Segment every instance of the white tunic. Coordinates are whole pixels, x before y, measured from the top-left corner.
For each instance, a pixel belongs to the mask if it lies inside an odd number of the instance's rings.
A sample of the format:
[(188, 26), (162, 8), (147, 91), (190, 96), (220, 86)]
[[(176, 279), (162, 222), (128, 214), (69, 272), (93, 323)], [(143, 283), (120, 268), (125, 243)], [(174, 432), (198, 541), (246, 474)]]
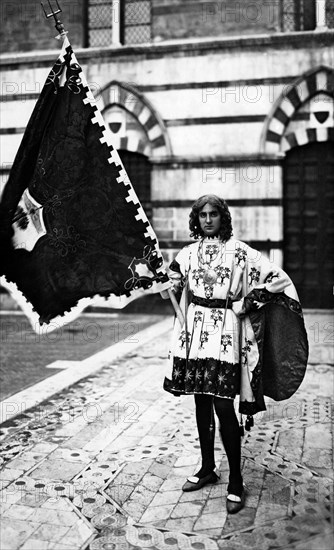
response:
[[(232, 238), (225, 243), (221, 242), (219, 238), (205, 238), (182, 249), (170, 266), (172, 270), (178, 271), (189, 284), (189, 289), (193, 295), (201, 298), (225, 300), (229, 296), (232, 301), (232, 308), (216, 307), (207, 307), (190, 303), (186, 315), (186, 324), (181, 327), (175, 324), (172, 349), (173, 363), (172, 375), (168, 390), (179, 394), (202, 393), (232, 398), (240, 391), (240, 378), (243, 369), (247, 369), (246, 378), (250, 381), (254, 369), (258, 361), (258, 349), (252, 327), (247, 315), (240, 320), (239, 314), (243, 312), (243, 298), (254, 289), (265, 289), (272, 293), (280, 292), (292, 289), (295, 298), (294, 289), (288, 276), (259, 252), (242, 242)], [(252, 400), (251, 392), (245, 397)]]

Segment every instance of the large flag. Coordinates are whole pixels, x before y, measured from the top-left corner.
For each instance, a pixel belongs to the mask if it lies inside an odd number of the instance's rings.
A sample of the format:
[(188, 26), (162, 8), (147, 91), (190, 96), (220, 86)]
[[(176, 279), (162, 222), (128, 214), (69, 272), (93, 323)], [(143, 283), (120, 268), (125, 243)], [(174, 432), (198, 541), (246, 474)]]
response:
[(157, 239), (126, 173), (119, 156), (112, 144), (112, 134), (106, 126), (67, 38), (65, 38), (61, 54), (49, 74), (28, 124), (5, 187), (0, 205), (1, 227), (1, 283), (11, 291), (28, 315), (34, 327), (37, 319), (41, 325), (55, 319), (60, 325), (71, 319), (97, 296), (108, 298), (108, 306), (121, 308), (145, 292), (158, 292), (170, 287)]

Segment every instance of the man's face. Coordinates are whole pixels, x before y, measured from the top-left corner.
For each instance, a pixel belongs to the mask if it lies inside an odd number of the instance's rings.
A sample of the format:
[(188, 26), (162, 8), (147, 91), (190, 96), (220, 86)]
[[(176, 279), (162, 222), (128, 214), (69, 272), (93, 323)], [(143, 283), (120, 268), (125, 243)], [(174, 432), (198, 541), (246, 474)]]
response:
[(217, 208), (217, 207), (211, 205), (208, 203), (199, 211), (199, 220), (200, 226), (203, 232), (204, 236), (215, 236), (219, 233), (221, 226), (221, 215)]

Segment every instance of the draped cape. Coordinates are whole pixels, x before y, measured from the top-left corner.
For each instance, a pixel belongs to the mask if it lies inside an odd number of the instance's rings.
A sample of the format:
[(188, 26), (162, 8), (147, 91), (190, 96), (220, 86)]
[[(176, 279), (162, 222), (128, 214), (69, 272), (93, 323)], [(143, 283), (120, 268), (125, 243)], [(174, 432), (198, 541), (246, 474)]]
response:
[[(308, 355), (308, 344), (306, 332), (299, 302), (287, 297), (284, 293), (274, 294), (264, 290), (253, 290), (245, 297), (250, 303), (249, 319), (254, 333), (259, 354), (258, 359), (251, 378), (250, 385), (254, 400), (247, 401), (248, 381), (244, 371), (241, 378), (240, 401), (240, 412), (246, 414), (254, 414), (265, 409), (264, 395), (278, 401), (286, 400), (295, 393), (303, 380), (306, 368)], [(265, 305), (257, 310), (251, 311), (253, 299)]]

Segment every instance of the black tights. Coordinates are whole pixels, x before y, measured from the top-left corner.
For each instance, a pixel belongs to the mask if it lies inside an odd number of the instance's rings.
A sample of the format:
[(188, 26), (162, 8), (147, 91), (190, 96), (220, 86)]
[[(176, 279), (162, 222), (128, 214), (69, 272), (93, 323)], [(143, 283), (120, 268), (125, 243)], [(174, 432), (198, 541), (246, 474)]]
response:
[[(229, 492), (240, 496), (242, 491), (242, 479), (240, 467), (241, 453), (241, 438), (239, 428), (239, 424), (235, 412), (233, 399), (215, 397), (203, 394), (195, 394), (196, 414), (196, 418), (200, 443), (202, 459), (202, 466), (196, 476), (201, 478), (209, 474), (215, 468), (214, 451), (214, 443), (215, 425), (213, 409), (213, 404), (219, 420), (221, 437), (228, 460), (230, 472), (228, 490)], [(213, 432), (210, 431), (210, 424), (213, 425)]]

